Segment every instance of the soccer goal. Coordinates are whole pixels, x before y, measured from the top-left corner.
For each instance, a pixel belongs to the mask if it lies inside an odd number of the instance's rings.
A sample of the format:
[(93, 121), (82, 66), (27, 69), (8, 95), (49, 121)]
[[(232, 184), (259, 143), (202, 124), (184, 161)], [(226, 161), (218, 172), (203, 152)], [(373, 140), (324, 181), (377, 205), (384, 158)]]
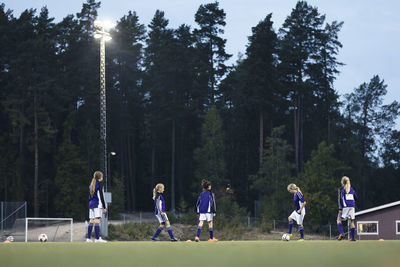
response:
[(42, 234), (46, 234), (49, 242), (73, 242), (73, 218), (38, 218), (26, 217), (25, 220), (25, 242), (39, 242), (38, 237)]

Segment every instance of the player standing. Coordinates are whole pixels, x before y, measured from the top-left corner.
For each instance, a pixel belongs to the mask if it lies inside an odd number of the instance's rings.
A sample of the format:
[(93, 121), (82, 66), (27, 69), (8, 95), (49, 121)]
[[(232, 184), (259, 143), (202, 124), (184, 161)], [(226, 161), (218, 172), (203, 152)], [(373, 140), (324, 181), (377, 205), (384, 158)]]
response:
[(341, 184), (342, 186), (339, 190), (338, 198), (339, 206), (339, 213), (337, 219), (337, 225), (339, 233), (338, 239), (339, 241), (343, 239), (344, 235), (343, 231), (342, 220), (350, 219), (350, 231), (351, 237), (350, 241), (356, 241), (355, 236), (355, 226), (354, 222), (355, 218), (355, 203), (357, 199), (356, 193), (351, 186), (350, 180), (347, 176), (343, 176), (341, 180)]
[(92, 242), (91, 238), (91, 234), (93, 229), (93, 224), (95, 231), (95, 238), (96, 236), (95, 242), (108, 242), (100, 237), (100, 225), (102, 213), (106, 214), (107, 211), (106, 206), (104, 199), (104, 191), (102, 182), (103, 180), (103, 173), (99, 171), (96, 171), (93, 176), (91, 183), (89, 187), (89, 217), (90, 221), (88, 227), (88, 233), (87, 237), (86, 242)]
[(152, 238), (150, 238), (154, 241), (161, 241), (158, 237), (164, 226), (165, 226), (168, 233), (172, 242), (179, 241), (179, 239), (175, 238), (172, 231), (165, 209), (165, 203), (164, 199), (162, 195), (164, 191), (164, 185), (160, 183), (158, 184), (157, 184), (153, 190), (153, 199), (155, 202), (155, 215), (157, 218), (160, 224), (158, 228), (156, 230)]
[(195, 239), (196, 242), (199, 242), (201, 240), (199, 238), (204, 221), (207, 221), (208, 223), (210, 238), (207, 240), (210, 242), (215, 242), (219, 241), (213, 236), (213, 218), (216, 214), (215, 195), (211, 191), (211, 182), (203, 179), (202, 182), (203, 191), (200, 195), (197, 201), (197, 213), (199, 216), (199, 222), (197, 232)]
[(290, 237), (292, 237), (292, 233), (293, 221), (294, 219), (299, 227), (300, 237), (301, 238), (297, 241), (304, 241), (304, 230), (303, 223), (304, 217), (306, 213), (306, 202), (303, 197), (303, 195), (299, 187), (298, 187), (294, 184), (289, 184), (287, 188), (289, 192), (294, 194), (294, 201), (296, 209), (292, 212), (290, 216), (288, 217), (289, 225), (288, 233)]

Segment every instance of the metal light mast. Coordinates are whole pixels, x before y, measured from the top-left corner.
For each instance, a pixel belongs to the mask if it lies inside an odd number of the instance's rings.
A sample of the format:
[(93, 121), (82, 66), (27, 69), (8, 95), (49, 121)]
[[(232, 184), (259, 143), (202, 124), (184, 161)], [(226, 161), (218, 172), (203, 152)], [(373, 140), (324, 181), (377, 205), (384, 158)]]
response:
[(100, 167), (104, 177), (105, 183), (105, 191), (108, 192), (108, 182), (107, 145), (107, 123), (106, 100), (106, 91), (105, 68), (105, 42), (112, 39), (111, 38), (110, 34), (104, 30), (105, 27), (111, 25), (97, 20), (96, 19), (95, 24), (96, 31), (94, 37), (100, 39), (100, 130), (101, 152)]

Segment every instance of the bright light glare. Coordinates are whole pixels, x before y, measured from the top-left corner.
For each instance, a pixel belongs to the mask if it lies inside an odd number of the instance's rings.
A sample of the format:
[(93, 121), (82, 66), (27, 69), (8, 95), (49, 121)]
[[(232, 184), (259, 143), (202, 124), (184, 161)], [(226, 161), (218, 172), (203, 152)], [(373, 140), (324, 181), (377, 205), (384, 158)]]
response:
[(106, 41), (110, 41), (112, 38), (111, 36), (107, 35), (105, 36), (104, 37), (105, 42)]
[(116, 155), (116, 152), (110, 152), (111, 155), (114, 156)]
[(94, 35), (94, 39), (95, 37), (97, 39), (102, 37), (102, 34), (98, 33), (95, 33)]
[(96, 27), (102, 27), (106, 29), (110, 29), (115, 27), (116, 25), (116, 24), (109, 20), (101, 21), (102, 20), (97, 20), (93, 22)]
[(97, 26), (101, 27), (102, 26), (102, 22), (99, 20), (95, 20), (94, 23), (95, 26), (97, 27)]
[(116, 25), (116, 24), (109, 20), (107, 20), (103, 22), (103, 27), (107, 29), (110, 29), (115, 27)]

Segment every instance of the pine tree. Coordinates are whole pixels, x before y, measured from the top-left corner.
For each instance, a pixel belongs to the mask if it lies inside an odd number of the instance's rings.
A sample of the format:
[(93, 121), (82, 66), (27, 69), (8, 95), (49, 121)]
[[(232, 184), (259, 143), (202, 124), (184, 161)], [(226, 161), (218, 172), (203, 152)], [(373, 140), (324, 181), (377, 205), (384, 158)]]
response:
[(311, 157), (305, 164), (304, 169), (300, 174), (296, 185), (300, 187), (307, 203), (307, 214), (309, 223), (315, 230), (319, 230), (319, 225), (324, 225), (335, 220), (338, 208), (337, 203), (337, 188), (340, 187), (340, 178), (349, 170), (344, 163), (335, 158), (335, 151), (333, 145), (328, 145), (325, 141), (319, 144), (317, 149), (312, 151)]
[(196, 181), (196, 186), (198, 186), (202, 179), (210, 180), (214, 187), (222, 186), (227, 183), (226, 171), (224, 135), (222, 120), (215, 106), (212, 106), (210, 110), (206, 114), (201, 133), (201, 142), (200, 147), (196, 148), (194, 152), (194, 157), (196, 164), (196, 169), (195, 173)]
[(263, 166), (258, 175), (254, 175), (249, 178), (252, 180), (251, 189), (261, 195), (263, 202), (263, 207), (262, 216), (270, 219), (283, 218), (287, 212), (288, 206), (282, 203), (287, 203), (287, 194), (285, 188), (289, 184), (292, 177), (292, 172), (294, 168), (293, 164), (289, 162), (289, 157), (292, 150), (291, 146), (282, 138), (286, 128), (282, 126), (272, 129), (271, 136), (267, 137), (265, 141), (265, 148), (263, 158)]
[[(279, 52), (281, 77), (291, 102), (291, 111), (293, 112), (294, 130), (294, 140), (296, 171), (297, 176), (302, 167), (305, 152), (304, 149), (308, 147), (313, 147), (317, 144), (313, 142), (315, 131), (313, 128), (313, 116), (317, 116), (318, 120), (323, 122), (324, 118), (331, 117), (337, 107), (337, 97), (334, 91), (331, 87), (331, 84), (337, 71), (336, 67), (341, 64), (335, 58), (337, 50), (341, 45), (337, 39), (337, 34), (341, 27), (341, 23), (336, 23), (328, 24), (324, 29), (325, 15), (320, 14), (317, 8), (309, 5), (304, 1), (298, 1), (295, 7), (285, 21), (282, 27), (279, 31), (280, 47)], [(323, 114), (322, 118), (318, 118), (319, 114)], [(327, 128), (331, 124), (325, 124)], [(326, 134), (330, 131), (325, 130)], [(310, 129), (309, 133), (306, 129)]]
[(355, 140), (359, 146), (359, 157), (361, 162), (357, 171), (357, 181), (361, 183), (361, 188), (362, 192), (361, 197), (363, 207), (367, 206), (370, 199), (366, 199), (367, 183), (372, 176), (368, 175), (370, 173), (369, 169), (379, 163), (379, 151), (377, 151), (381, 144), (380, 140), (384, 141), (393, 131), (396, 119), (400, 113), (400, 105), (396, 100), (388, 105), (383, 105), (383, 98), (387, 92), (384, 80), (381, 80), (377, 74), (368, 83), (364, 83), (355, 89), (354, 92), (346, 96), (347, 100), (346, 109), (350, 111), (345, 116), (349, 122), (350, 130), (355, 137)]
[(57, 191), (55, 199), (55, 203), (58, 215), (64, 217), (71, 217), (78, 220), (82, 220), (87, 217), (88, 194), (89, 192), (88, 188), (91, 180), (90, 172), (87, 168), (87, 164), (80, 154), (80, 151), (77, 145), (73, 144), (72, 139), (72, 118), (66, 121), (63, 141), (58, 150), (56, 158), (57, 170), (55, 180)]
[(265, 117), (268, 113), (272, 117), (275, 110), (272, 103), (275, 105), (279, 104), (279, 87), (276, 67), (277, 65), (277, 36), (273, 29), (271, 20), (272, 14), (268, 14), (265, 19), (259, 22), (257, 26), (252, 28), (252, 36), (249, 37), (249, 44), (246, 51), (247, 58), (243, 61), (243, 67), (246, 71), (245, 84), (243, 90), (246, 101), (245, 105), (250, 109), (255, 108), (259, 115), (259, 169), (261, 170), (263, 161), (264, 131), (264, 125)]
[(198, 50), (200, 75), (199, 82), (202, 90), (208, 89), (208, 96), (210, 104), (214, 104), (217, 97), (219, 97), (218, 87), (220, 80), (227, 71), (227, 66), (223, 63), (232, 56), (225, 52), (225, 48), (226, 40), (218, 35), (225, 33), (223, 28), (226, 24), (225, 20), (226, 14), (223, 9), (219, 9), (219, 4), (216, 0), (216, 2), (200, 6), (195, 15), (195, 20), (201, 28), (194, 30), (194, 34), (197, 40), (196, 42), (196, 46)]
[(138, 183), (137, 178), (138, 169), (141, 164), (139, 155), (141, 147), (142, 140), (140, 132), (143, 131), (144, 110), (143, 106), (144, 92), (140, 85), (143, 80), (143, 72), (141, 64), (143, 57), (143, 45), (142, 43), (145, 39), (145, 26), (139, 23), (139, 18), (136, 12), (130, 12), (118, 21), (115, 31), (112, 31), (113, 41), (109, 48), (108, 57), (112, 59), (113, 64), (110, 64), (108, 71), (112, 86), (109, 87), (108, 102), (110, 109), (109, 145), (118, 150), (119, 174), (126, 190), (126, 206), (128, 210), (134, 210), (136, 207), (136, 202), (138, 191), (136, 187)]

